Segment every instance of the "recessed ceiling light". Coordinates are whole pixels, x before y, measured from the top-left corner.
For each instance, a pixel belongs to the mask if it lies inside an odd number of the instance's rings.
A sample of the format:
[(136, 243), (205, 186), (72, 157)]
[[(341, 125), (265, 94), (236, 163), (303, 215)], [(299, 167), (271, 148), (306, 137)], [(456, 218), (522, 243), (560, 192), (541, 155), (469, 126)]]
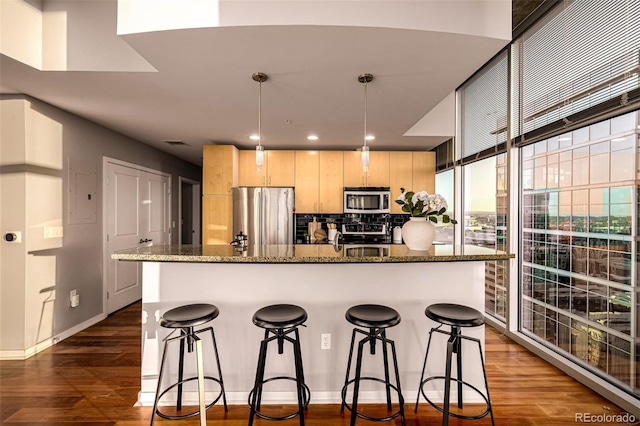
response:
[(251, 135), (250, 138), (252, 140), (258, 140), (261, 138), (257, 135)]
[(366, 138), (366, 140), (374, 140), (375, 138), (375, 136), (371, 135), (367, 135)]
[(307, 136), (308, 141), (309, 140), (314, 140), (312, 141), (318, 140), (318, 136), (316, 135), (311, 135)]

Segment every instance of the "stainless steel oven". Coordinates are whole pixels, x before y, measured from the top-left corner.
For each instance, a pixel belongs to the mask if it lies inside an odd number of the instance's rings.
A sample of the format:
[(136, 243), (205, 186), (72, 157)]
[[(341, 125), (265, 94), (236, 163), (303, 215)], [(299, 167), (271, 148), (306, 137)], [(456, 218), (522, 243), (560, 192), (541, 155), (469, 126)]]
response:
[(376, 245), (370, 244), (366, 245), (362, 245), (354, 244), (356, 245), (344, 244), (344, 257), (388, 257), (390, 254), (390, 246), (385, 244)]
[(344, 213), (357, 214), (382, 214), (390, 212), (390, 187), (344, 187)]

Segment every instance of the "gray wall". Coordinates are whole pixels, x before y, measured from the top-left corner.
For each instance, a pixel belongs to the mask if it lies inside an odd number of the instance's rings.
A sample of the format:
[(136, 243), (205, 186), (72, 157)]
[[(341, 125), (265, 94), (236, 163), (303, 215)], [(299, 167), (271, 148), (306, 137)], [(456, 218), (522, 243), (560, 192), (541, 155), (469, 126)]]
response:
[[(1, 164), (3, 208), (10, 197), (28, 199), (14, 210), (20, 214), (3, 214), (0, 218), (1, 229), (25, 229), (27, 244), (17, 247), (3, 242), (0, 252), (2, 256), (2, 281), (0, 285), (0, 299), (3, 323), (6, 316), (11, 315), (13, 324), (0, 330), (0, 351), (27, 349), (43, 338), (42, 328), (51, 328), (43, 311), (52, 309), (53, 335), (63, 334), (103, 314), (103, 169), (103, 157), (109, 157), (172, 174), (172, 221), (178, 221), (178, 176), (201, 182), (201, 168), (82, 118), (30, 97), (0, 95), (1, 104), (11, 104), (11, 108), (3, 108), (0, 118), (0, 127), (13, 131), (3, 131), (1, 142), (3, 156)], [(91, 223), (69, 224), (69, 162), (96, 169), (96, 218)], [(63, 238), (42, 239), (43, 229), (46, 225), (63, 226)], [(71, 289), (77, 289), (82, 296), (80, 306), (72, 309), (68, 300)], [(55, 303), (45, 302), (47, 294), (40, 294), (41, 289), (55, 284)], [(24, 258), (24, 265), (8, 262), (11, 252), (16, 259)], [(178, 228), (173, 228), (171, 241), (177, 244)], [(29, 277), (31, 269), (41, 271), (35, 276)], [(24, 316), (24, 327), (19, 326), (20, 316)], [(23, 160), (11, 161), (24, 153)], [(47, 200), (33, 203), (29, 204), (29, 200)], [(38, 184), (40, 176), (46, 184)]]

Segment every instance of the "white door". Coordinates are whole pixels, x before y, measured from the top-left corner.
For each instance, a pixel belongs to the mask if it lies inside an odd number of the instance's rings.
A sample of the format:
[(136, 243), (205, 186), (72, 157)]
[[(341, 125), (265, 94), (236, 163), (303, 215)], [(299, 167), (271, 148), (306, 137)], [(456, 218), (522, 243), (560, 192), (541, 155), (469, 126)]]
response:
[(139, 262), (114, 261), (109, 256), (115, 251), (153, 244), (162, 244), (170, 241), (169, 226), (170, 203), (169, 198), (169, 176), (108, 162), (107, 169), (106, 194), (107, 248), (105, 258), (107, 265), (107, 313), (111, 313), (140, 299), (142, 295), (141, 266)]

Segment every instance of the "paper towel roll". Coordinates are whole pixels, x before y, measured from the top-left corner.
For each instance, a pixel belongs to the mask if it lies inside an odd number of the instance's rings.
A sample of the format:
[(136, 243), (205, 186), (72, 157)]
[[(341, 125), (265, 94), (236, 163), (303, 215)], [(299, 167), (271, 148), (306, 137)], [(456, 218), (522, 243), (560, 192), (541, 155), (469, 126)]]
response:
[(402, 231), (401, 227), (397, 226), (393, 228), (393, 233), (392, 240), (393, 238), (393, 243), (398, 243), (398, 244), (402, 243)]

